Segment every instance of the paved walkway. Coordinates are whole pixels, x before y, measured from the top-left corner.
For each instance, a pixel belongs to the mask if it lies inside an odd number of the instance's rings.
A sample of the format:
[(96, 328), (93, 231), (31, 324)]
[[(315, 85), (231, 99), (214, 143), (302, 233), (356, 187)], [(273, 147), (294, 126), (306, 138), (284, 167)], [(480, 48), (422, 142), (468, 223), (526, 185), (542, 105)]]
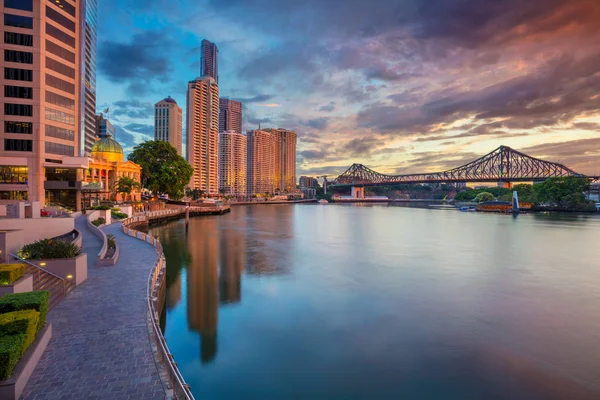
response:
[(96, 257), (101, 247), (100, 241), (87, 226), (84, 217), (78, 217), (75, 226), (83, 233), (83, 249), (88, 255), (88, 279), (74, 290), (49, 313), (47, 321), (53, 323), (53, 337), (23, 393), (23, 399), (46, 399), (164, 399), (165, 395), (154, 361), (148, 335), (146, 320), (146, 292), (147, 278), (156, 256), (155, 250), (150, 245), (121, 233), (119, 223), (102, 228), (105, 232), (114, 234), (120, 247), (120, 259), (115, 267), (96, 267)]

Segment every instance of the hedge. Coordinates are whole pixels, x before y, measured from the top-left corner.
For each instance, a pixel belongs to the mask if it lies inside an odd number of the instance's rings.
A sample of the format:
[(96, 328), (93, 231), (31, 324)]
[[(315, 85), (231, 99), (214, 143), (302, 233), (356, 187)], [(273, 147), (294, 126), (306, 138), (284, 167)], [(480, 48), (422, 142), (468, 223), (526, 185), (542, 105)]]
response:
[(24, 339), (22, 343), (21, 356), (33, 342), (36, 336), (40, 313), (38, 311), (31, 309), (27, 310), (23, 310), (0, 314), (0, 337), (16, 335), (24, 335)]
[(0, 337), (0, 380), (6, 380), (10, 377), (22, 354), (21, 353), (22, 345), (25, 339), (25, 335), (13, 335), (9, 336)]
[(13, 283), (19, 279), (24, 276), (25, 270), (25, 264), (0, 264), (0, 285), (9, 285)]
[(46, 316), (48, 311), (49, 301), (49, 291), (35, 291), (33, 292), (7, 294), (1, 297), (0, 298), (0, 314), (16, 311), (32, 309), (39, 312), (39, 319), (36, 331), (40, 330), (45, 326)]

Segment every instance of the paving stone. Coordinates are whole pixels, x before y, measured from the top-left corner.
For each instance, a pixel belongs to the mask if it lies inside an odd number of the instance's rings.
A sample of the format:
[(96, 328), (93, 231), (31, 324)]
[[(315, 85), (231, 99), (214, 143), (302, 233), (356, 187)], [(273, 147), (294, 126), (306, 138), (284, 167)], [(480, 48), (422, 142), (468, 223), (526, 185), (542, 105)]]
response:
[(154, 360), (146, 322), (146, 291), (147, 279), (156, 257), (155, 250), (147, 243), (127, 236), (120, 231), (120, 224), (113, 224), (103, 228), (106, 234), (114, 234), (120, 247), (120, 257), (117, 265), (110, 267), (96, 267), (96, 258), (101, 246), (100, 241), (86, 225), (85, 217), (78, 217), (74, 225), (83, 233), (83, 249), (88, 255), (88, 279), (65, 298), (48, 314), (47, 321), (53, 324), (53, 337), (25, 389), (22, 398), (27, 400), (62, 399), (164, 399), (165, 395)]

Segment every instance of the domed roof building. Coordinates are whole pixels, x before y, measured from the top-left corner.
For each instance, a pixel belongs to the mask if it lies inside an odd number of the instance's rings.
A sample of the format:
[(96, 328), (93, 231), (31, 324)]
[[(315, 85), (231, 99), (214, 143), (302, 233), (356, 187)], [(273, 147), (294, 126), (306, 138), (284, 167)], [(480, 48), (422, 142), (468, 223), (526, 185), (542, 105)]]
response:
[(84, 181), (89, 190), (97, 193), (98, 197), (113, 200), (139, 200), (139, 189), (133, 189), (131, 194), (126, 195), (115, 191), (118, 181), (123, 177), (131, 178), (138, 183), (141, 183), (141, 166), (129, 160), (125, 161), (123, 148), (113, 137), (115, 130), (111, 123), (101, 114), (97, 119), (97, 130), (99, 138), (91, 148), (89, 167), (85, 172)]

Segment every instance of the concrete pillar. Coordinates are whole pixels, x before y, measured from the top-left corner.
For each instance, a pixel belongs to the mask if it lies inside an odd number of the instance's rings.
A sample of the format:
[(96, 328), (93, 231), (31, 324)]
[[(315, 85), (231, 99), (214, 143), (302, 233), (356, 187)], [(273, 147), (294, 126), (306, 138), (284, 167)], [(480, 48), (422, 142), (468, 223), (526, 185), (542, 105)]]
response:
[(497, 186), (501, 188), (512, 189), (512, 182), (499, 181)]
[(364, 197), (364, 187), (352, 187), (351, 189), (351, 193), (352, 197), (359, 199), (365, 198)]

